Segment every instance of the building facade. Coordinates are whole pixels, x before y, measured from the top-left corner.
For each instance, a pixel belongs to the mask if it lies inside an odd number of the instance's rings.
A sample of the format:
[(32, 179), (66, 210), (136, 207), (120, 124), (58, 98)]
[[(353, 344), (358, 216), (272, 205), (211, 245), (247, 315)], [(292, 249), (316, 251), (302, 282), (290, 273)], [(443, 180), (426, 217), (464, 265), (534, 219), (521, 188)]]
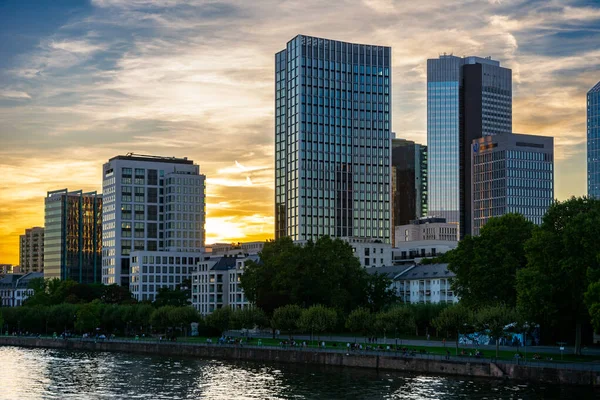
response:
[(587, 167), (588, 189), (588, 196), (596, 198), (600, 198), (600, 81), (595, 86), (590, 89), (587, 94)]
[(450, 241), (458, 241), (458, 228), (456, 224), (447, 223), (445, 218), (429, 217), (419, 219), (410, 221), (410, 223), (405, 225), (395, 227), (395, 247), (397, 247), (403, 242), (409, 242), (427, 240)]
[(473, 173), (472, 192), (472, 233), (477, 236), (488, 219), (510, 213), (519, 213), (535, 224), (541, 224), (542, 218), (554, 199), (554, 150), (552, 137), (518, 134), (486, 136), (472, 142), (471, 160)]
[(35, 272), (44, 272), (44, 227), (32, 227), (34, 228), (27, 229), (23, 235), (20, 235), (20, 265), (24, 273)]
[(391, 83), (391, 47), (357, 44), (299, 35), (287, 43), (286, 48), (275, 55), (275, 238), (288, 236), (295, 240), (316, 240), (319, 236), (375, 238), (389, 243), (391, 236), (390, 195)]
[(458, 57), (451, 55), (443, 55), (436, 59), (429, 59), (427, 63), (427, 109), (428, 185), (428, 215), (445, 218), (450, 223), (458, 223), (460, 238), (470, 233), (470, 192), (471, 186), (470, 155), (471, 141), (486, 136), (512, 132), (512, 85), (511, 70), (500, 66), (500, 63), (489, 58), (471, 57)]
[(419, 263), (424, 258), (434, 258), (446, 252), (456, 248), (458, 245), (458, 241), (442, 240), (418, 240), (420, 241), (401, 242), (397, 242), (395, 247), (392, 250), (392, 265), (404, 265), (414, 263)]
[(408, 224), (412, 220), (427, 216), (427, 147), (408, 140), (400, 139), (392, 139), (392, 227)]
[(80, 283), (101, 283), (102, 231), (102, 195), (95, 192), (84, 193), (80, 190), (70, 192), (66, 189), (54, 191), (48, 192), (45, 202), (44, 262), (44, 277), (49, 279), (56, 278), (63, 280), (71, 279)]
[(448, 264), (438, 264), (422, 265), (418, 264), (408, 269), (394, 278), (397, 294), (404, 303), (417, 304), (432, 303), (453, 304), (459, 301), (451, 286), (455, 274), (448, 270)]
[(34, 290), (29, 288), (29, 282), (35, 278), (43, 278), (44, 274), (40, 272), (32, 272), (25, 274), (8, 274), (7, 276), (0, 280), (0, 303), (2, 307), (18, 307), (23, 305), (23, 303), (26, 299), (34, 294)]
[(0, 275), (2, 276), (13, 273), (13, 265), (11, 264), (0, 264)]
[(200, 173), (199, 166), (186, 158), (163, 157), (128, 153), (128, 155), (112, 157), (103, 167), (103, 180), (104, 202), (103, 229), (102, 283), (128, 286), (130, 281), (131, 253), (135, 251), (203, 252), (205, 240), (205, 176)]

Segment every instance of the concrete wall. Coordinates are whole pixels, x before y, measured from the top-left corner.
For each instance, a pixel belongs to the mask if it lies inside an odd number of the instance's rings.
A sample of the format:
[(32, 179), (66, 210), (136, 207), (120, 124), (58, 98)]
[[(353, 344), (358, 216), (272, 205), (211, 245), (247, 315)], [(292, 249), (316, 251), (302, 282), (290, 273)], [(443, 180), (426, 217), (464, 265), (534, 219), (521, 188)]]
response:
[(112, 351), (171, 356), (187, 356), (210, 359), (243, 360), (267, 362), (298, 363), (333, 366), (391, 370), (405, 372), (416, 372), (428, 374), (440, 374), (509, 379), (557, 384), (587, 385), (600, 386), (600, 374), (596, 371), (573, 370), (550, 368), (531, 367), (513, 364), (492, 363), (487, 361), (471, 362), (410, 357), (397, 357), (392, 355), (352, 354), (347, 355), (343, 352), (297, 350), (262, 347), (235, 347), (229, 346), (174, 343), (108, 341), (95, 343), (91, 341), (34, 338), (12, 337), (0, 337), (0, 346), (10, 346), (52, 348), (93, 351)]

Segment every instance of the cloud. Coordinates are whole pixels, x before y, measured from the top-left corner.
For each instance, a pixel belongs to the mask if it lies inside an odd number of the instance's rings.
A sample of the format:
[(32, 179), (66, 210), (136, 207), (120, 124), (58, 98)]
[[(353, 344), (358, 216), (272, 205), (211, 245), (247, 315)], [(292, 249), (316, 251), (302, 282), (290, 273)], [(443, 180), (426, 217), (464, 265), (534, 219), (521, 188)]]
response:
[(393, 46), (393, 130), (399, 136), (426, 143), (426, 60), (445, 52), (460, 55), (491, 56), (513, 70), (515, 131), (556, 136), (557, 197), (564, 198), (571, 194), (583, 194), (585, 162), (585, 92), (600, 78), (600, 55), (598, 51), (600, 8), (573, 1), (479, 0), (434, 0), (409, 3), (389, 0), (343, 0), (328, 3), (318, 0), (258, 1), (92, 0), (90, 14), (73, 16), (63, 27), (42, 38), (33, 50), (11, 56), (10, 67), (0, 72), (0, 161), (2, 213), (12, 217), (0, 229), (0, 254), (13, 260), (16, 232), (43, 221), (42, 199), (46, 191), (63, 187), (101, 190), (100, 165), (114, 155), (134, 152), (193, 158), (207, 176), (207, 235), (210, 240), (237, 240), (273, 237), (273, 73), (274, 53), (286, 47), (286, 42), (299, 33), (355, 42)]

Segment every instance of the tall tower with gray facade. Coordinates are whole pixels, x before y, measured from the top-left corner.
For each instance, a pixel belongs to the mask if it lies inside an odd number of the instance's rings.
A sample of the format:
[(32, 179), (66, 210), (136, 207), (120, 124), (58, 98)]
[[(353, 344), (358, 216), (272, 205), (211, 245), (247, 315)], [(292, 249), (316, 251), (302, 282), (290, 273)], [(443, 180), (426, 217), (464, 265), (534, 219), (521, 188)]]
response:
[(443, 55), (436, 59), (429, 59), (427, 63), (427, 105), (428, 187), (429, 215), (443, 217), (449, 222), (459, 224), (460, 237), (471, 234), (471, 160), (470, 148), (473, 140), (486, 136), (512, 132), (512, 85), (511, 70), (500, 66), (500, 63), (489, 58), (471, 57), (458, 57), (451, 55)]
[(600, 81), (595, 86), (591, 88), (587, 94), (587, 170), (588, 196), (600, 199)]
[(391, 94), (391, 47), (358, 44), (307, 36), (298, 35), (287, 43), (286, 48), (275, 55), (275, 234), (277, 238), (287, 236), (295, 240), (314, 240), (323, 235), (375, 239), (389, 244), (391, 237), (390, 190)]

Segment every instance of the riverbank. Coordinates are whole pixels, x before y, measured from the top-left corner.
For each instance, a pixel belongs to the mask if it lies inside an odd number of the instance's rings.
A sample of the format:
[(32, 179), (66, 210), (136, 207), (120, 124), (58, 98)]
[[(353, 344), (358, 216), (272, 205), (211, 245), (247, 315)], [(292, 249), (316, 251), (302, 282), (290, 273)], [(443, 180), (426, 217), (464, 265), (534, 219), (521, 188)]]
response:
[(88, 351), (126, 352), (167, 356), (185, 356), (209, 359), (238, 360), (306, 364), (359, 368), (430, 374), (443, 374), (459, 376), (492, 378), (558, 384), (581, 385), (600, 387), (600, 371), (591, 364), (588, 369), (584, 366), (570, 368), (570, 363), (559, 367), (546, 365), (542, 363), (536, 366), (487, 360), (451, 358), (424, 355), (404, 356), (394, 353), (360, 352), (350, 352), (335, 350), (304, 349), (254, 346), (213, 345), (192, 343), (131, 341), (120, 340), (97, 342), (90, 340), (71, 339), (67, 340), (58, 339), (0, 336), (0, 346), (10, 346), (65, 349)]

